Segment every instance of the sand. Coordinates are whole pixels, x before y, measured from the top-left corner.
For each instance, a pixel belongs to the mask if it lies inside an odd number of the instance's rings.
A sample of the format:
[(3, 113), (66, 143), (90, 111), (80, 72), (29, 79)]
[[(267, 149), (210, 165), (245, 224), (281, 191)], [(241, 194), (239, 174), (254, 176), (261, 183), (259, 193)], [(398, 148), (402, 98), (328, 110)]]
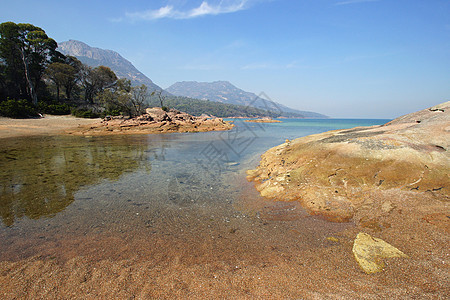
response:
[(15, 119), (0, 117), (0, 138), (10, 138), (22, 136), (50, 135), (63, 134), (68, 130), (76, 130), (78, 127), (101, 122), (100, 119), (91, 119), (79, 118), (68, 115), (63, 116), (45, 115), (43, 118), (29, 119)]

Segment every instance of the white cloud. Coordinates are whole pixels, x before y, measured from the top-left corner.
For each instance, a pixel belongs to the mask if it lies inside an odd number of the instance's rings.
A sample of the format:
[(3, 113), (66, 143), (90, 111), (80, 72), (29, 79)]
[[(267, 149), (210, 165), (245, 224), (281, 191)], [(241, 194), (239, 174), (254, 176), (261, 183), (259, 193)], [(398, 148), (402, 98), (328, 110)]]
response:
[(237, 1), (235, 0), (223, 1), (223, 0), (216, 4), (211, 4), (207, 1), (203, 1), (199, 6), (185, 11), (176, 9), (170, 5), (165, 6), (155, 10), (148, 10), (140, 12), (126, 13), (126, 18), (137, 21), (140, 20), (155, 20), (164, 18), (181, 19), (189, 19), (209, 15), (216, 15), (236, 12), (247, 9), (249, 6), (249, 0), (241, 0)]
[(347, 5), (361, 3), (372, 2), (376, 2), (381, 0), (347, 0), (345, 1), (338, 2), (334, 5), (338, 6), (341, 5)]

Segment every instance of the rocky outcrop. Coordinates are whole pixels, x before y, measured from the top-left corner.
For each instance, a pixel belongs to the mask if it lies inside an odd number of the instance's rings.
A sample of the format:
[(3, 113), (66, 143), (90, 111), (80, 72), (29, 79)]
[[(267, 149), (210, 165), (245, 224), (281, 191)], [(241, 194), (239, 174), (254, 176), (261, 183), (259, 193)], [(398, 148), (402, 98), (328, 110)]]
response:
[(183, 132), (196, 132), (215, 131), (230, 130), (234, 125), (230, 122), (226, 122), (219, 118), (195, 117), (177, 110), (172, 109), (165, 111), (160, 108), (148, 108), (145, 114), (134, 118), (118, 117), (107, 117), (100, 122), (88, 126), (80, 127), (76, 130), (69, 132), (76, 135), (98, 135), (121, 134), (145, 134), (160, 133)]
[[(401, 221), (401, 213), (411, 213), (441, 228), (448, 228), (450, 184), (449, 172), (450, 168), (449, 144), (450, 140), (450, 101), (440, 105), (401, 117), (381, 126), (365, 127), (333, 131), (305, 137), (290, 141), (269, 150), (261, 156), (260, 164), (256, 169), (247, 171), (249, 181), (255, 181), (256, 187), (263, 196), (280, 201), (299, 201), (311, 214), (320, 215), (332, 221), (344, 222), (352, 220), (360, 226), (382, 231), (394, 222), (387, 217), (394, 211), (398, 212), (397, 221)], [(436, 211), (446, 214), (447, 217), (432, 217)]]

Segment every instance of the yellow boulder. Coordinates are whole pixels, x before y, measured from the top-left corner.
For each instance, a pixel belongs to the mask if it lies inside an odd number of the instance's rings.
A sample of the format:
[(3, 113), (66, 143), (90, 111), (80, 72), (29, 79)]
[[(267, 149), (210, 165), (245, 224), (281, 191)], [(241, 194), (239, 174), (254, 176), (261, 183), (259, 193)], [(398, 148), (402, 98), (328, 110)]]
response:
[(356, 260), (365, 273), (370, 274), (383, 271), (384, 265), (383, 258), (404, 257), (408, 257), (407, 255), (393, 246), (382, 240), (371, 236), (368, 234), (360, 232), (357, 236), (354, 242), (353, 248), (352, 250)]

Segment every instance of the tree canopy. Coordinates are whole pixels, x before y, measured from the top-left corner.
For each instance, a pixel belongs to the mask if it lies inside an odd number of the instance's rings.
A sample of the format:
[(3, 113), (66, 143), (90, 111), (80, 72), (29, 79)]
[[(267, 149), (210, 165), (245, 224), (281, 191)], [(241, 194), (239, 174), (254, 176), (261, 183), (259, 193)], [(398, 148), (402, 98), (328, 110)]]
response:
[(44, 71), (49, 63), (63, 57), (57, 50), (56, 52), (57, 45), (56, 41), (48, 37), (44, 30), (31, 24), (21, 23), (5, 22), (0, 25), (0, 56), (2, 65), (3, 81), (6, 86), (6, 90), (2, 93), (10, 94), (14, 97), (25, 97), (31, 100), (35, 106), (38, 102), (38, 92)]

